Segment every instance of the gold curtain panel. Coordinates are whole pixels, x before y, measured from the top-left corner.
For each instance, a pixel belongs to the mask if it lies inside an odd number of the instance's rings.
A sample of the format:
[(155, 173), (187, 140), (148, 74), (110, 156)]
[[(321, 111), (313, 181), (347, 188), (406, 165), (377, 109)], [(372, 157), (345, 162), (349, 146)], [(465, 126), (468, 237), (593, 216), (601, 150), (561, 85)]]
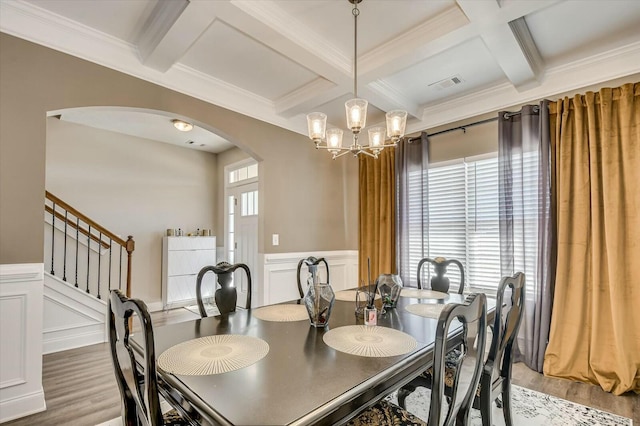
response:
[(557, 229), (557, 270), (549, 345), (545, 354), (544, 371), (547, 375), (598, 384), (605, 390), (619, 395), (627, 391), (640, 392), (640, 286), (637, 263), (640, 258), (640, 82), (613, 89), (609, 88), (560, 100), (550, 106), (553, 208)]
[(396, 269), (395, 203), (395, 148), (385, 148), (377, 159), (361, 154), (359, 161), (359, 282), (367, 282), (367, 261), (369, 257), (371, 264), (371, 280), (373, 281), (382, 273), (395, 273)]

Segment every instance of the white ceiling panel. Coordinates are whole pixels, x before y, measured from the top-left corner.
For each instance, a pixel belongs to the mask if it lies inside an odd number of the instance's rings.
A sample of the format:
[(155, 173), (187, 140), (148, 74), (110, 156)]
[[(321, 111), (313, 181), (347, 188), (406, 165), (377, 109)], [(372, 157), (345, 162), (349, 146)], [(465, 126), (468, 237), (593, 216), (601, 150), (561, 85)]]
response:
[(572, 0), (559, 3), (526, 16), (525, 19), (536, 45), (548, 66), (553, 66), (597, 54), (636, 42), (640, 41), (640, 0), (580, 1)]
[[(415, 26), (423, 22), (455, 5), (455, 0), (437, 0), (423, 1), (401, 0), (365, 0), (358, 6), (360, 13), (358, 20), (358, 49), (360, 53), (365, 53), (409, 30)], [(313, 0), (298, 1), (286, 0), (280, 0), (273, 2), (312, 31), (321, 35), (331, 44), (348, 56), (353, 57), (353, 41), (354, 31), (352, 10), (354, 6), (345, 0), (335, 0), (331, 1)]]
[(317, 75), (261, 43), (247, 36), (241, 32), (220, 21), (216, 20), (204, 33), (201, 37), (187, 52), (181, 60), (181, 63), (202, 72), (271, 100), (275, 100), (284, 95), (312, 81)]
[(160, 0), (92, 0), (88, 1), (74, 0), (26, 0), (27, 2), (115, 37), (130, 43), (134, 43), (139, 35), (142, 27), (151, 13), (153, 8)]
[[(481, 39), (475, 38), (419, 63), (383, 80), (388, 83), (420, 105), (428, 104), (444, 98), (458, 96), (487, 86), (492, 83), (497, 83), (505, 81), (505, 76), (493, 57), (488, 50)], [(451, 77), (459, 77), (463, 83), (446, 88), (442, 88), (437, 84)]]

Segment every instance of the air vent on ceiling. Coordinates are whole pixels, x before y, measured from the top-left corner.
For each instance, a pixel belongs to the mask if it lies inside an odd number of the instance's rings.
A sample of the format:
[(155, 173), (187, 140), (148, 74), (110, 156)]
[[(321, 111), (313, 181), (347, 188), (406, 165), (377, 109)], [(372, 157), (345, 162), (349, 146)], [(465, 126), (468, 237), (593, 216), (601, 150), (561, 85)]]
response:
[(464, 80), (458, 75), (457, 75), (435, 82), (428, 85), (429, 87), (433, 87), (440, 90), (445, 89), (447, 89), (453, 86), (463, 83)]

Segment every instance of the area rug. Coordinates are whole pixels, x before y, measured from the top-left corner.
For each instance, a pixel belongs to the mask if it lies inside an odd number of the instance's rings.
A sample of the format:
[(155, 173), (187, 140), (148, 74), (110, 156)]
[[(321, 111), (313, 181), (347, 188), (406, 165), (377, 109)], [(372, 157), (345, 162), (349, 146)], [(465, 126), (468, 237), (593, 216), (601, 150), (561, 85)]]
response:
[[(631, 426), (633, 420), (590, 407), (588, 407), (559, 398), (513, 385), (512, 390), (512, 406), (513, 424), (517, 426)], [(419, 388), (406, 398), (407, 410), (426, 421), (428, 419), (430, 391), (424, 388)], [(497, 408), (494, 403), (492, 414), (492, 422), (494, 426), (505, 426), (502, 410)], [(473, 409), (469, 420), (471, 426), (482, 426), (480, 411)], [(395, 393), (386, 398), (392, 402), (397, 403), (397, 396)]]
[[(512, 406), (513, 422), (515, 426), (633, 426), (633, 421), (627, 418), (578, 404), (559, 398), (513, 385), (512, 390)], [(428, 419), (429, 389), (419, 388), (407, 397), (407, 409), (425, 421)], [(494, 405), (492, 416), (492, 422), (494, 426), (505, 426), (503, 412)], [(472, 410), (470, 426), (482, 426), (481, 418), (479, 410)], [(97, 426), (122, 426), (121, 418), (116, 418)], [(397, 404), (397, 398), (395, 393), (386, 398)], [(171, 408), (164, 400), (161, 405), (164, 412)]]

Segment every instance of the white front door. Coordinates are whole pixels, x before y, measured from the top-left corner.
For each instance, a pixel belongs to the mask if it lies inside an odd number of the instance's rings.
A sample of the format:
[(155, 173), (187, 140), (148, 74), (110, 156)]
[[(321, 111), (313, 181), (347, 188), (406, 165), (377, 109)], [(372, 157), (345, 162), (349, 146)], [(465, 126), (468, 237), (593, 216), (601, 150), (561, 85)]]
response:
[[(247, 265), (251, 272), (253, 282), (252, 297), (252, 305), (256, 304), (255, 281), (257, 277), (258, 229), (258, 182), (228, 187), (226, 200), (227, 208), (227, 261), (232, 264), (237, 263), (243, 263)], [(246, 303), (248, 284), (244, 270), (238, 269), (234, 274), (234, 280), (238, 293), (238, 305), (244, 307)]]

